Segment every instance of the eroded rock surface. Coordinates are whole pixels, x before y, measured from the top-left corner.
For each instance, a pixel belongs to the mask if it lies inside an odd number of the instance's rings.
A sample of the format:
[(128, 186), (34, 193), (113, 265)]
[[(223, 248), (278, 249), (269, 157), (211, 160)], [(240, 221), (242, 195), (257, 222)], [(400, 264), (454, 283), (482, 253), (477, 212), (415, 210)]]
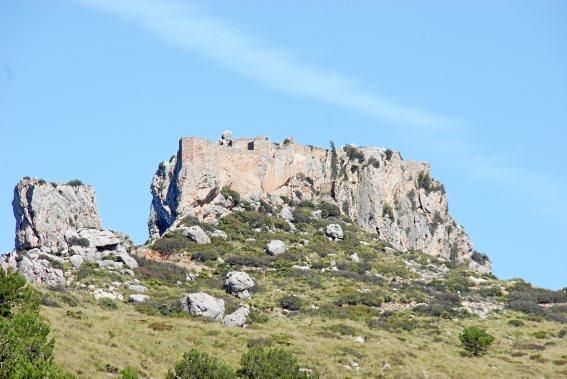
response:
[(101, 223), (96, 204), (94, 187), (70, 181), (71, 184), (63, 184), (49, 183), (39, 179), (31, 178), (25, 178), (18, 183), (14, 190), (13, 210), (16, 221), (16, 231), (15, 246), (17, 250), (23, 250), (41, 247), (45, 250), (49, 249), (54, 253), (68, 247), (65, 238), (65, 232), (70, 229), (89, 228), (101, 229)]
[(73, 281), (71, 272), (64, 272), (63, 268), (68, 261), (73, 270), (77, 270), (85, 263), (96, 263), (100, 267), (112, 270), (125, 268), (129, 270), (138, 267), (136, 260), (130, 255), (134, 247), (132, 242), (127, 235), (102, 228), (93, 188), (76, 180), (65, 184), (49, 183), (41, 179), (23, 178), (14, 189), (13, 209), (16, 220), (15, 252), (0, 257), (0, 263), (4, 269), (11, 268), (19, 272), (30, 282), (55, 287), (63, 286)]
[[(458, 262), (472, 262), (473, 246), (463, 228), (455, 222), (448, 213), (447, 201), (443, 185), (432, 178), (428, 163), (403, 160), (398, 152), (383, 148), (347, 146), (335, 149), (326, 149), (302, 145), (288, 139), (280, 144), (271, 142), (267, 137), (235, 138), (226, 132), (217, 143), (202, 138), (190, 137), (180, 139), (178, 153), (168, 161), (161, 163), (152, 181), (151, 189), (153, 197), (149, 225), (150, 237), (157, 238), (182, 217), (190, 215), (205, 221), (214, 222), (231, 211), (236, 202), (221, 193), (224, 187), (239, 193), (242, 198), (254, 201), (262, 200), (281, 206), (281, 199), (327, 201), (335, 204), (360, 227), (377, 235), (397, 250), (418, 250)], [(284, 209), (281, 217), (288, 219), (294, 214)], [(490, 271), (490, 261), (485, 261), (481, 270)], [(479, 269), (473, 262), (470, 268)]]

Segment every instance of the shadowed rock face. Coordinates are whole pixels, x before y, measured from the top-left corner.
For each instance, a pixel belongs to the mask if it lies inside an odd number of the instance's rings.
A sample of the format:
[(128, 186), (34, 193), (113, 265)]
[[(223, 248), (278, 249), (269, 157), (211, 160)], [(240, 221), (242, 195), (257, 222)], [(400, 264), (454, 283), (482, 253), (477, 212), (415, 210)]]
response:
[(70, 229), (91, 228), (101, 229), (101, 223), (96, 204), (94, 187), (86, 185), (73, 185), (50, 183), (32, 178), (25, 178), (18, 183), (14, 190), (13, 210), (16, 221), (16, 229), (15, 246), (17, 250), (23, 250), (41, 247), (45, 250), (50, 249), (54, 252), (67, 247), (64, 237), (66, 231)]
[(224, 186), (236, 191), (245, 199), (267, 201), (277, 205), (283, 196), (293, 200), (316, 200), (333, 202), (363, 229), (377, 233), (380, 238), (400, 250), (414, 249), (462, 262), (470, 262), (471, 267), (483, 271), (490, 271), (490, 264), (478, 265), (471, 259), (473, 247), (463, 228), (454, 221), (448, 213), (447, 199), (442, 185), (431, 178), (429, 164), (421, 162), (404, 161), (399, 153), (384, 148), (347, 146), (336, 149), (325, 149), (297, 144), (291, 140), (276, 144), (263, 137), (228, 140), (224, 137), (217, 143), (195, 137), (180, 139), (178, 153), (167, 162), (161, 163), (152, 181), (151, 189), (153, 197), (149, 225), (150, 237), (155, 238), (162, 234), (180, 218), (190, 215), (211, 223), (231, 211), (231, 202), (220, 192)]

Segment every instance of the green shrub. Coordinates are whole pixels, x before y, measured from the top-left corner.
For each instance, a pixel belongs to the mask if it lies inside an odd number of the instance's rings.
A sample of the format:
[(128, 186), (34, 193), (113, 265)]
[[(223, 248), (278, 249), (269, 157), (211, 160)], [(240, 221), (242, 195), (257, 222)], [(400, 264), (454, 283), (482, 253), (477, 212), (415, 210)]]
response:
[(389, 204), (385, 203), (384, 202), (382, 213), (382, 217), (386, 217), (390, 219), (393, 223), (395, 219), (395, 217), (394, 212), (392, 207)]
[(199, 251), (201, 252), (196, 252), (191, 255), (191, 259), (195, 261), (205, 262), (208, 261), (212, 261), (216, 260), (219, 256), (215, 253), (210, 251)]
[(306, 374), (300, 371), (299, 365), (297, 360), (293, 354), (285, 350), (276, 348), (272, 349), (252, 348), (241, 357), (241, 367), (238, 371), (239, 376), (245, 378), (251, 378), (258, 379), (262, 378), (269, 379), (284, 378), (288, 379), (299, 378), (307, 378)]
[(335, 300), (334, 304), (338, 306), (349, 305), (363, 305), (373, 307), (380, 307), (383, 300), (381, 294), (373, 292), (351, 292), (353, 293), (348, 293), (341, 296), (336, 300)]
[(332, 332), (345, 336), (355, 336), (358, 332), (356, 328), (350, 326), (345, 324), (336, 324), (329, 326), (327, 329)]
[(488, 348), (494, 341), (494, 337), (488, 334), (484, 330), (477, 327), (468, 327), (463, 330), (459, 336), (461, 342), (464, 349), (470, 354), (474, 356), (479, 356), (485, 354)]
[(234, 255), (226, 257), (225, 262), (230, 265), (238, 266), (261, 267), (270, 267), (273, 260), (272, 256), (262, 255), (263, 256), (244, 254), (239, 255)]
[(260, 337), (262, 338), (250, 339), (247, 343), (247, 348), (251, 349), (252, 348), (266, 348), (272, 346), (273, 342), (270, 338)]
[(83, 182), (77, 179), (75, 179), (68, 181), (66, 184), (70, 186), (76, 187), (84, 185), (83, 184)]
[(99, 306), (105, 309), (114, 310), (118, 308), (118, 306), (115, 301), (109, 298), (101, 298), (97, 303)]
[(519, 327), (524, 326), (524, 322), (521, 320), (516, 319), (512, 319), (508, 321), (508, 325), (516, 327)]
[(349, 160), (353, 160), (357, 159), (360, 163), (364, 162), (365, 158), (364, 153), (360, 150), (354, 146), (350, 145), (347, 145), (343, 147), (343, 148)]
[(48, 338), (50, 328), (40, 315), (40, 300), (38, 292), (26, 283), (25, 279), (17, 273), (0, 269), (0, 378), (29, 378), (68, 377), (53, 363), (53, 356), (54, 340)]
[(90, 241), (86, 238), (82, 237), (78, 237), (72, 236), (67, 241), (69, 247), (74, 246), (78, 246), (86, 248), (90, 246)]
[(183, 355), (183, 359), (179, 362), (177, 364), (174, 369), (169, 371), (166, 377), (168, 379), (195, 379), (199, 378), (216, 379), (229, 379), (236, 378), (235, 372), (229, 367), (215, 357), (211, 356), (207, 353), (194, 349), (192, 349)]
[(127, 367), (123, 369), (121, 373), (122, 375), (122, 379), (138, 379), (139, 375), (137, 371), (133, 368), (129, 366), (127, 366)]
[(321, 202), (319, 206), (319, 208), (321, 211), (321, 217), (325, 219), (333, 217), (340, 217), (340, 210), (338, 206), (332, 203), (328, 202)]
[(135, 270), (141, 279), (152, 279), (170, 285), (174, 285), (179, 281), (184, 282), (189, 272), (188, 270), (172, 263), (166, 262), (162, 262), (144, 258), (139, 256), (137, 260), (138, 261), (139, 267)]
[(285, 295), (287, 296), (283, 296), (279, 301), (279, 304), (281, 308), (291, 311), (297, 311), (301, 310), (304, 304), (303, 300), (300, 298), (296, 296), (292, 295)]
[(240, 194), (236, 191), (231, 189), (231, 188), (225, 186), (221, 189), (220, 193), (226, 198), (232, 198), (233, 203), (236, 207), (241, 201), (241, 197)]
[(297, 224), (308, 224), (313, 221), (311, 217), (312, 215), (312, 211), (308, 209), (301, 207), (298, 206), (293, 210), (292, 215), (293, 213), (294, 222)]
[(193, 244), (190, 239), (186, 237), (180, 233), (174, 232), (165, 235), (153, 242), (151, 246), (152, 249), (158, 251), (163, 254), (169, 255), (175, 253), (184, 249)]

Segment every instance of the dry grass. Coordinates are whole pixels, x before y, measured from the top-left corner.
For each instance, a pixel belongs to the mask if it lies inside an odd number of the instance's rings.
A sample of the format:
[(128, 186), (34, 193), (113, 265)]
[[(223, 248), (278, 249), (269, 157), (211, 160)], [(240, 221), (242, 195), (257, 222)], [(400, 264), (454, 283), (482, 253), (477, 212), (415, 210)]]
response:
[[(108, 377), (108, 372), (130, 366), (137, 368), (144, 377), (162, 377), (180, 358), (184, 352), (194, 347), (214, 354), (236, 368), (241, 355), (247, 348), (248, 340), (263, 338), (272, 340), (274, 346), (284, 347), (295, 353), (304, 367), (315, 368), (324, 378), (345, 377), (461, 377), (559, 377), (567, 375), (567, 348), (565, 340), (556, 336), (562, 325), (545, 322), (527, 322), (519, 329), (506, 324), (512, 315), (497, 315), (487, 320), (439, 320), (437, 325), (441, 331), (421, 329), (410, 332), (392, 332), (368, 328), (367, 324), (346, 320), (324, 320), (317, 317), (296, 316), (292, 317), (272, 315), (267, 324), (256, 324), (247, 329), (225, 328), (219, 324), (190, 318), (157, 317), (140, 314), (130, 304), (119, 304), (118, 310), (106, 310), (84, 301), (80, 307), (43, 308), (43, 313), (52, 325), (53, 335), (56, 339), (56, 359), (64, 368), (80, 377)], [(462, 357), (457, 335), (463, 327), (469, 325), (480, 325), (497, 338), (486, 356), (478, 358)], [(353, 338), (335, 333), (328, 327), (338, 323), (345, 324), (361, 332), (366, 339), (365, 343), (356, 342)], [(549, 335), (544, 341), (533, 336), (538, 330), (545, 330)], [(80, 319), (65, 316), (68, 310), (83, 312)], [(360, 365), (360, 369), (348, 369), (344, 366), (355, 360)], [(541, 354), (537, 359), (529, 359), (535, 354)]]

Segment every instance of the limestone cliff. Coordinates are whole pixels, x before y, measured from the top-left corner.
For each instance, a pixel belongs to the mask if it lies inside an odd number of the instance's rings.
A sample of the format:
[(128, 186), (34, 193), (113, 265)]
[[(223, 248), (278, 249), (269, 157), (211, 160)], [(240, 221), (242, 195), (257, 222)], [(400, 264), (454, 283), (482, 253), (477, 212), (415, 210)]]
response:
[(96, 204), (94, 188), (76, 181), (65, 184), (49, 183), (39, 179), (31, 178), (24, 178), (16, 186), (14, 190), (13, 210), (16, 221), (16, 232), (15, 245), (17, 250), (30, 249), (40, 247), (47, 249), (52, 249), (54, 253), (67, 246), (64, 238), (64, 234), (68, 229), (91, 228), (101, 228), (101, 223)]
[[(114, 270), (126, 270), (133, 275), (131, 269), (137, 267), (137, 261), (128, 254), (133, 251), (133, 245), (130, 239), (124, 234), (103, 229), (96, 204), (94, 188), (75, 180), (66, 184), (50, 183), (40, 179), (24, 178), (14, 188), (13, 210), (16, 220), (15, 246), (16, 250), (0, 257), (0, 267), (6, 270), (11, 269), (18, 271), (30, 282), (56, 287), (65, 286), (73, 281), (74, 273), (84, 262), (97, 264), (101, 267)], [(65, 270), (65, 266), (73, 268)]]
[(476, 253), (473, 258), (473, 247), (463, 228), (454, 221), (448, 213), (447, 201), (443, 185), (432, 179), (428, 163), (403, 160), (399, 153), (383, 148), (346, 146), (342, 148), (325, 149), (297, 144), (290, 138), (281, 143), (274, 143), (265, 137), (233, 139), (230, 133), (225, 133), (218, 143), (195, 137), (181, 138), (178, 153), (168, 161), (161, 163), (152, 181), (151, 190), (153, 196), (149, 224), (150, 237), (155, 238), (162, 234), (180, 218), (190, 214), (211, 223), (230, 211), (230, 201), (220, 192), (224, 186), (239, 193), (243, 198), (281, 204), (281, 199), (327, 201), (333, 202), (351, 219), (363, 229), (377, 233), (378, 237), (400, 250), (414, 249), (455, 261), (469, 263), (472, 268), (490, 272), (490, 261)]

